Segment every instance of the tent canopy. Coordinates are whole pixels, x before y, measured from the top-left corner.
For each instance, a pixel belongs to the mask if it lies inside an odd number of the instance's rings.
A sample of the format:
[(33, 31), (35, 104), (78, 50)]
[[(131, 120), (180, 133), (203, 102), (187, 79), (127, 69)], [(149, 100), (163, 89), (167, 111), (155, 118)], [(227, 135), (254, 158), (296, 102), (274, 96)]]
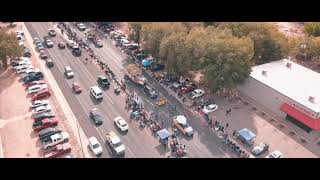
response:
[(145, 60), (142, 60), (142, 65), (145, 67), (147, 67), (151, 65), (152, 63), (153, 62), (147, 59), (143, 59)]
[(237, 131), (240, 136), (247, 141), (249, 141), (256, 137), (256, 135), (246, 128), (242, 128), (244, 129), (241, 129)]
[(171, 135), (170, 134), (167, 129), (161, 129), (163, 130), (159, 130), (157, 133), (157, 134), (162, 140), (167, 138)]

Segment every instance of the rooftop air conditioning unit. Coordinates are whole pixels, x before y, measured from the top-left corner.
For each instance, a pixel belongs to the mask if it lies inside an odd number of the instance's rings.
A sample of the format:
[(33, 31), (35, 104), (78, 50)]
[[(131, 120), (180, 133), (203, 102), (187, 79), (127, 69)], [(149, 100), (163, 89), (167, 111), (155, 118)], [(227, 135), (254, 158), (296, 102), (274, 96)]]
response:
[(308, 98), (309, 102), (314, 103), (315, 101), (315, 97), (311, 96), (309, 96), (309, 100)]
[(267, 71), (263, 70), (262, 71), (262, 75), (266, 76), (267, 75)]
[(292, 63), (288, 62), (286, 63), (286, 67), (291, 68)]

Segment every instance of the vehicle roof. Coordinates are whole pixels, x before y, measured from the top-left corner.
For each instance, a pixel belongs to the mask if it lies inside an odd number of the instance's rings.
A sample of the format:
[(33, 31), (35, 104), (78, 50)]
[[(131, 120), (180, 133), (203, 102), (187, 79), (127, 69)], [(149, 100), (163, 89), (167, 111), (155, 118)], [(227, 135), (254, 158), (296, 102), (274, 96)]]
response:
[(101, 114), (98, 108), (93, 108), (93, 110), (92, 108), (90, 112), (92, 112), (92, 114)]
[(71, 70), (71, 67), (70, 66), (66, 66), (65, 69), (66, 70)]
[(98, 86), (95, 86), (91, 87), (94, 91), (98, 92), (102, 92)]
[(200, 92), (204, 92), (204, 90), (200, 89), (195, 89), (197, 90), (193, 90), (198, 93)]
[(187, 124), (186, 117), (182, 115), (178, 115), (176, 118), (177, 122), (183, 125)]
[(107, 77), (103, 75), (100, 75), (97, 77), (103, 80), (108, 78)]
[(122, 117), (119, 116), (114, 119), (119, 122), (120, 125), (128, 124), (126, 122)]
[(120, 138), (115, 134), (117, 133), (114, 133), (113, 131), (109, 133), (110, 141), (111, 139), (112, 144), (116, 144), (122, 141), (120, 141)]
[(75, 82), (71, 85), (75, 86), (80, 87), (80, 84), (77, 82)]

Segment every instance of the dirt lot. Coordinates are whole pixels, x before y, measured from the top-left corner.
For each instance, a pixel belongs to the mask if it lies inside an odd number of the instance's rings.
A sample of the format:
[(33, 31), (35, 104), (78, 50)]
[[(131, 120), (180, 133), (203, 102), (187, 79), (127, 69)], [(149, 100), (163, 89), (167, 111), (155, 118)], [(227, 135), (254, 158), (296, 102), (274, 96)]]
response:
[[(4, 156), (8, 158), (12, 157), (25, 158), (30, 157), (34, 158), (43, 156), (40, 150), (40, 144), (37, 133), (33, 132), (32, 128), (32, 124), (33, 120), (31, 117), (31, 110), (29, 107), (30, 99), (21, 81), (19, 76), (10, 67), (6, 70), (0, 73), (0, 79), (0, 129), (1, 129), (0, 133), (2, 141)], [(60, 119), (59, 126), (63, 131), (67, 131), (70, 135), (70, 143), (72, 147), (77, 147), (74, 139), (74, 135), (70, 131), (68, 127), (63, 123), (62, 113), (57, 104), (57, 101), (53, 95), (49, 100), (53, 113)], [(32, 53), (31, 61), (34, 67), (40, 69), (37, 61), (35, 57), (36, 55)], [(80, 148), (73, 148), (71, 153), (80, 158)], [(30, 49), (29, 45), (25, 42), (26, 46)], [(11, 30), (16, 31), (15, 29), (19, 28), (19, 26)], [(47, 84), (50, 90), (51, 89), (48, 83)]]

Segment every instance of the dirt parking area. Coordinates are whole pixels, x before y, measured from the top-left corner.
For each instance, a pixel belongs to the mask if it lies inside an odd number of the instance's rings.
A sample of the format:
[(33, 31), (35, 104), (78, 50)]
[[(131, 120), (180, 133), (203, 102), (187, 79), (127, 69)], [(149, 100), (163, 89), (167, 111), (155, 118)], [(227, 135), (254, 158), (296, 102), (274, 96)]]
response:
[[(30, 107), (30, 98), (23, 84), (20, 79), (20, 76), (10, 67), (1, 73), (0, 76), (0, 134), (2, 142), (3, 154), (5, 158), (36, 158), (43, 157), (40, 147), (41, 145), (38, 139), (38, 134), (32, 130), (33, 119), (31, 117), (32, 113)], [(64, 121), (64, 116), (59, 107), (55, 96), (53, 95), (48, 99), (53, 112), (59, 120), (59, 126), (63, 131), (67, 131), (70, 136), (70, 142), (72, 149), (71, 153), (77, 157), (81, 157), (81, 149), (79, 149), (76, 143), (74, 135)], [(30, 59), (34, 67), (40, 69), (35, 55), (31, 50), (32, 56)], [(29, 43), (25, 42), (26, 47), (30, 49)], [(11, 30), (15, 31), (19, 26)], [(50, 85), (46, 83), (51, 91)]]

